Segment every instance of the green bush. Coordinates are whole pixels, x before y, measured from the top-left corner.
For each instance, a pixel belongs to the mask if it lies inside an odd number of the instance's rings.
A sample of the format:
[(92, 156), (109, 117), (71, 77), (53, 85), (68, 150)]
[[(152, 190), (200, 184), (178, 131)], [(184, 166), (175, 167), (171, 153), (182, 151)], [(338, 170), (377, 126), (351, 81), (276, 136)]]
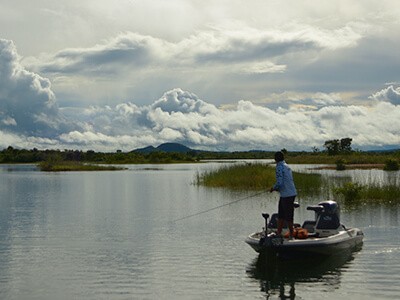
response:
[(345, 170), (346, 168), (345, 164), (345, 160), (344, 159), (340, 159), (336, 161), (336, 170)]
[(389, 171), (395, 171), (399, 170), (399, 164), (397, 160), (392, 159), (388, 159), (385, 163), (384, 170)]
[(353, 202), (359, 200), (361, 197), (362, 192), (363, 188), (360, 184), (351, 182), (346, 182), (343, 186), (336, 188), (333, 189), (334, 193), (338, 194), (343, 196), (345, 201), (348, 202)]

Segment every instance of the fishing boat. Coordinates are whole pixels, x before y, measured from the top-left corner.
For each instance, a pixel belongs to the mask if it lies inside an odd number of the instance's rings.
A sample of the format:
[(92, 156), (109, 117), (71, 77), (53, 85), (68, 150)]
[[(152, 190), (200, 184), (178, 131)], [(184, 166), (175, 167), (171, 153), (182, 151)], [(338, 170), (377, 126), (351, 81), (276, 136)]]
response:
[(327, 256), (341, 253), (343, 250), (351, 251), (361, 247), (364, 236), (362, 230), (355, 228), (348, 228), (340, 223), (340, 211), (338, 203), (334, 201), (323, 201), (316, 205), (308, 206), (307, 210), (314, 211), (315, 220), (306, 220), (302, 225), (298, 224), (294, 224), (294, 237), (289, 238), (289, 234), (286, 223), (281, 235), (276, 235), (278, 214), (274, 213), (271, 217), (266, 213), (261, 214), (265, 220), (265, 226), (261, 232), (256, 232), (249, 235), (245, 241), (258, 253), (266, 253), (284, 257), (293, 257), (322, 255)]

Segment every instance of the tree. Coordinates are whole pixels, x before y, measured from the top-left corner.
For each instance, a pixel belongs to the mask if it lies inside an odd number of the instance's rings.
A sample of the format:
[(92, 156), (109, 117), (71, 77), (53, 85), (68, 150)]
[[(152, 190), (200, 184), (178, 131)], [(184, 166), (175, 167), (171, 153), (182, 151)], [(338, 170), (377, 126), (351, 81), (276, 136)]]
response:
[(342, 138), (341, 140), (337, 139), (329, 140), (325, 141), (324, 146), (326, 149), (329, 155), (334, 155), (346, 153), (350, 153), (352, 150), (351, 145), (352, 139), (350, 138)]
[(340, 144), (338, 139), (333, 139), (335, 140), (331, 140), (325, 141), (324, 146), (326, 149), (329, 155), (337, 155), (339, 152), (340, 148)]
[(344, 153), (348, 153), (352, 151), (351, 145), (352, 139), (350, 138), (342, 138), (340, 141), (340, 152)]
[(320, 152), (319, 148), (318, 148), (314, 146), (311, 148), (313, 153), (319, 153)]

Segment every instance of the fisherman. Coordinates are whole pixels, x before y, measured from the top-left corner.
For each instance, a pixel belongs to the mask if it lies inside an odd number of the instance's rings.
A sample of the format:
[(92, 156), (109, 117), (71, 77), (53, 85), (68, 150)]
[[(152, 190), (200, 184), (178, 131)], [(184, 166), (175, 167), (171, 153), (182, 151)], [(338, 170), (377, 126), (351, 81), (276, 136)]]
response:
[(297, 193), (293, 179), (292, 172), (290, 168), (286, 163), (284, 159), (284, 155), (281, 151), (277, 151), (274, 156), (276, 164), (276, 181), (275, 186), (271, 187), (270, 192), (277, 191), (281, 194), (280, 195), (278, 210), (278, 222), (277, 235), (281, 235), (283, 226), (286, 220), (290, 234), (288, 239), (293, 239), (293, 230), (294, 208), (295, 197), (297, 196)]

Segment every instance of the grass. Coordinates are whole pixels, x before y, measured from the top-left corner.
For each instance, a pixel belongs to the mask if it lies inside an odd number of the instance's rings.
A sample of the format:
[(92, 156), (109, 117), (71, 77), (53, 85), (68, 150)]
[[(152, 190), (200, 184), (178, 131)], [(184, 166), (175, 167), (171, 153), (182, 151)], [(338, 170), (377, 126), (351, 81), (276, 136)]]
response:
[[(239, 165), (235, 164), (222, 167), (216, 170), (197, 174), (196, 179), (196, 184), (211, 187), (218, 187), (236, 190), (267, 190), (272, 187), (276, 180), (275, 175), (275, 168), (267, 164), (257, 163), (251, 164), (249, 163), (244, 165)], [(293, 172), (294, 181), (297, 189), (302, 191), (305, 194), (310, 194), (319, 192), (322, 185), (322, 176), (318, 174), (310, 174), (295, 172)]]
[(41, 171), (51, 172), (74, 171), (96, 171), (117, 170), (121, 170), (125, 168), (121, 168), (112, 166), (104, 166), (92, 164), (85, 164), (78, 162), (67, 162), (69, 161), (55, 162), (56, 163), (46, 161), (41, 163), (40, 162), (39, 167)]
[(378, 184), (361, 185), (361, 184), (351, 182), (347, 182), (341, 186), (333, 189), (334, 194), (338, 195), (347, 204), (377, 204), (381, 203), (388, 204), (400, 204), (400, 186), (393, 184), (386, 185), (382, 186)]
[(384, 166), (389, 160), (395, 162), (400, 163), (400, 151), (388, 154), (384, 153), (376, 153), (354, 152), (346, 154), (333, 155), (329, 155), (325, 153), (302, 153), (298, 154), (289, 152), (285, 159), (289, 164), (335, 164), (339, 161), (345, 162), (347, 166), (348, 165), (372, 165), (380, 165)]
[[(324, 192), (327, 194), (333, 194), (346, 205), (356, 205), (369, 203), (380, 204), (400, 204), (400, 186), (396, 183), (392, 183), (383, 186), (378, 184), (373, 184), (363, 185), (349, 181), (345, 183), (340, 183), (333, 178), (327, 179), (319, 174), (314, 174), (293, 172), (294, 181), (300, 196), (317, 196)], [(196, 184), (211, 187), (218, 187), (236, 190), (268, 190), (275, 182), (275, 168), (269, 165), (258, 163), (251, 164), (239, 165), (235, 164), (222, 167), (216, 170), (198, 173), (196, 179)]]
[(257, 164), (233, 165), (224, 166), (214, 171), (207, 171), (203, 173), (198, 173), (196, 179), (196, 184), (211, 187), (221, 187), (238, 190), (261, 190), (272, 186), (275, 179), (275, 172), (273, 168), (267, 165), (256, 163)]

